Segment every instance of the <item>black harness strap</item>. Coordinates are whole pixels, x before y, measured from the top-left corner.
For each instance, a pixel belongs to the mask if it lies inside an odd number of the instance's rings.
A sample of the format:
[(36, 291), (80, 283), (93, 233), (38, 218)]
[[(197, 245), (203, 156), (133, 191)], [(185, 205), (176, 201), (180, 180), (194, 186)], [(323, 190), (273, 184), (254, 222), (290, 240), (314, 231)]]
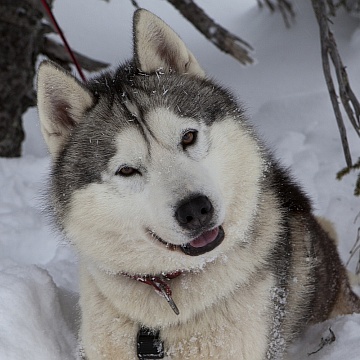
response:
[(161, 359), (165, 358), (164, 357), (164, 347), (163, 342), (160, 338), (160, 331), (152, 330), (145, 327), (141, 327), (137, 335), (137, 353), (139, 360)]

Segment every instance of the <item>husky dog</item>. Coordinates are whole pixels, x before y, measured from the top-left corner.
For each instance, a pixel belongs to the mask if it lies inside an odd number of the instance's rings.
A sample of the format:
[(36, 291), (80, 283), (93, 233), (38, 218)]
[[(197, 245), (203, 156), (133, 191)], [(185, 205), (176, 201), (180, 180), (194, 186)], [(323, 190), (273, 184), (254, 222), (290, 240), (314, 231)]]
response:
[(124, 360), (165, 358), (175, 360), (197, 359), (248, 360), (281, 359), (285, 355), (287, 345), (306, 325), (338, 315), (360, 311), (360, 302), (351, 289), (334, 242), (313, 216), (310, 202), (301, 189), (272, 157), (247, 123), (243, 109), (229, 92), (207, 78), (197, 61), (178, 36), (159, 18), (142, 8), (134, 14), (134, 58), (114, 71), (106, 73), (84, 84), (51, 62), (42, 62), (38, 75), (38, 105), (42, 132), (53, 159), (53, 166), (50, 183), (50, 197), (56, 223), (79, 253), (80, 277), (81, 337), (84, 357), (89, 360), (107, 359)]

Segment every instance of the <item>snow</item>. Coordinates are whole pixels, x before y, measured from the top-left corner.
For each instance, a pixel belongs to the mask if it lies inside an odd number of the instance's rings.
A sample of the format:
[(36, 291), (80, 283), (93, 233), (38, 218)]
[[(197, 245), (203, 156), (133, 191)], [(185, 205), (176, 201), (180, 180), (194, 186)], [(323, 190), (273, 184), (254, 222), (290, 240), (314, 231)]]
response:
[(0, 334), (1, 359), (41, 359), (45, 360), (54, 359), (70, 359), (75, 358), (76, 338), (66, 322), (59, 298), (59, 291), (49, 273), (35, 265), (20, 265), (5, 260), (1, 262), (0, 271), (1, 296), (0, 301), (0, 317), (1, 321)]
[[(259, 10), (254, 0), (228, 0), (221, 7), (216, 0), (197, 0), (199, 4), (218, 22), (250, 43), (255, 49), (256, 65), (243, 67), (233, 59), (214, 48), (166, 2), (157, 1), (149, 2), (138, 0), (139, 4), (158, 14), (178, 32), (209, 74), (233, 90), (244, 102), (257, 130), (285, 165), (289, 166), (313, 199), (316, 213), (329, 219), (335, 224), (339, 235), (339, 249), (343, 262), (347, 261), (359, 227), (359, 199), (352, 196), (357, 174), (350, 174), (341, 181), (335, 180), (335, 173), (345, 166), (339, 136), (321, 68), (320, 48), (317, 25), (309, 2), (294, 1), (296, 18), (291, 28), (286, 29), (279, 13), (271, 14), (267, 9)], [(43, 197), (51, 162), (40, 134), (36, 110), (31, 108), (25, 116), (24, 123), (27, 136), (23, 149), (24, 156), (19, 159), (0, 159), (0, 360), (34, 359), (39, 360), (74, 359), (78, 321), (77, 308), (78, 293), (76, 256), (48, 223)], [(55, 2), (55, 13), (72, 46), (79, 51), (98, 59), (109, 62), (115, 66), (131, 55), (131, 18), (133, 10), (130, 2), (90, 0), (64, 0)], [(309, 354), (319, 349), (321, 340), (329, 337), (329, 327), (337, 339), (308, 358), (314, 360), (359, 359), (360, 315), (353, 314), (310, 327), (291, 349), (291, 359), (307, 359)], [(333, 29), (355, 93), (360, 97), (360, 31), (359, 20), (342, 13), (334, 20)], [(359, 140), (347, 123), (350, 144), (355, 160), (360, 150)], [(354, 271), (357, 260), (355, 256), (348, 269)]]

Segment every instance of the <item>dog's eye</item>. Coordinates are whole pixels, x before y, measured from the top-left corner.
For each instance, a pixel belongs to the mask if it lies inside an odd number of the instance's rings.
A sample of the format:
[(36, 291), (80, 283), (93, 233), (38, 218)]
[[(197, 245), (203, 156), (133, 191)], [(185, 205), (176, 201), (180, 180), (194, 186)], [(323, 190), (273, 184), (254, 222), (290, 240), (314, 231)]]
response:
[(115, 175), (119, 175), (124, 177), (128, 177), (132, 176), (136, 174), (140, 174), (140, 173), (137, 169), (127, 166), (122, 166), (124, 167), (120, 167), (116, 172)]
[(195, 142), (197, 138), (197, 131), (195, 130), (187, 130), (183, 135), (182, 137), (181, 144), (182, 145), (184, 149), (189, 146), (195, 143)]

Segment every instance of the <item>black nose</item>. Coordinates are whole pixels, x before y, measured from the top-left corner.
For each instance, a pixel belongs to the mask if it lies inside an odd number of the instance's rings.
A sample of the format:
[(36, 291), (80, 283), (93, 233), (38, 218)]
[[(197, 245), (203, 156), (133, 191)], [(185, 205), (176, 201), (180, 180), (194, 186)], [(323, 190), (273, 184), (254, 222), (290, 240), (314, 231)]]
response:
[(202, 227), (206, 227), (210, 222), (213, 216), (214, 210), (212, 205), (209, 199), (205, 196), (196, 196), (186, 200), (180, 204), (175, 213), (175, 216), (178, 222), (183, 228), (191, 230), (196, 230)]

